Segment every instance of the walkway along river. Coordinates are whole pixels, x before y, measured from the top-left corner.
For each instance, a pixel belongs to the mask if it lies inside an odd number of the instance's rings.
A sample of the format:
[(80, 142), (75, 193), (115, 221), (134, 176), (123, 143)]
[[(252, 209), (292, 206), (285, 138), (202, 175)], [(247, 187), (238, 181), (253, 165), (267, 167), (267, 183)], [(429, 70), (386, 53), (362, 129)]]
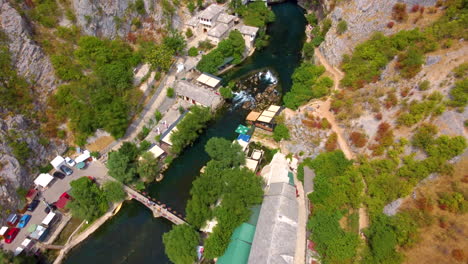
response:
[[(135, 201), (128, 201), (123, 207), (118, 214), (101, 227), (79, 246), (71, 252), (65, 263), (69, 264), (94, 263), (104, 264), (109, 263), (170, 263), (165, 254), (162, 242), (162, 234), (170, 230), (172, 223), (162, 218), (153, 218), (152, 212), (143, 205)], [(223, 76), (227, 80), (235, 79), (257, 70), (268, 69), (274, 73), (283, 92), (289, 91), (292, 83), (291, 76), (294, 70), (300, 63), (300, 54), (305, 37), (305, 20), (302, 9), (293, 2), (287, 2), (271, 6), (277, 18), (274, 23), (269, 26), (268, 33), (271, 37), (269, 46), (262, 50), (256, 52), (249, 58)], [(227, 107), (220, 111), (216, 119), (192, 146), (184, 151), (181, 156), (175, 159), (165, 174), (164, 180), (149, 187), (151, 197), (167, 202), (168, 206), (179, 212), (184, 212), (192, 182), (199, 173), (200, 169), (208, 162), (209, 158), (204, 150), (204, 146), (210, 137), (222, 137), (232, 140), (237, 136), (234, 131), (239, 123), (243, 123), (247, 112), (239, 108)]]

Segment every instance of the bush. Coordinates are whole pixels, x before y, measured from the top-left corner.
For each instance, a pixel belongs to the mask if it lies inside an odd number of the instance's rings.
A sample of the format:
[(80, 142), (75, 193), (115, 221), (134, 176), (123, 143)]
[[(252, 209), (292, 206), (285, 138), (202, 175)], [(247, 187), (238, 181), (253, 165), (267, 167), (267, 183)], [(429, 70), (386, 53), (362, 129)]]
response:
[(418, 89), (421, 91), (425, 91), (429, 89), (430, 87), (430, 82), (429, 80), (425, 80), (421, 82), (418, 85)]
[(166, 93), (167, 97), (172, 98), (174, 98), (175, 94), (175, 92), (174, 88), (170, 87), (169, 88), (168, 86), (167, 91)]
[(158, 122), (162, 119), (163, 116), (162, 113), (158, 110), (156, 110), (154, 114), (154, 117), (157, 123)]
[(364, 133), (356, 132), (352, 132), (350, 136), (351, 141), (355, 147), (361, 148), (365, 146), (367, 142), (367, 139), (365, 134)]
[(289, 129), (283, 124), (279, 124), (274, 128), (273, 135), (274, 140), (278, 142), (282, 140), (282, 139), (289, 140), (290, 138)]
[(104, 193), (106, 197), (108, 202), (119, 202), (123, 200), (127, 197), (127, 195), (122, 184), (120, 182), (114, 181), (108, 181), (104, 183), (103, 187)]
[(10, 142), (9, 146), (12, 148), (12, 152), (13, 154), (20, 164), (24, 165), (26, 163), (30, 156), (31, 152), (31, 150), (28, 145), (27, 142), (18, 140), (16, 141)]
[(451, 100), (447, 103), (451, 106), (460, 107), (465, 107), (468, 103), (468, 79), (464, 79), (455, 83), (455, 85), (450, 91)]
[(391, 28), (389, 29), (393, 28), (394, 24), (394, 23), (395, 22), (391, 21), (387, 23), (387, 28)]
[(422, 124), (417, 130), (412, 139), (412, 145), (416, 147), (420, 148), (424, 150), (434, 143), (434, 138), (438, 131), (437, 127), (431, 124)]
[(135, 9), (140, 15), (144, 15), (146, 12), (145, 5), (143, 0), (136, 0), (135, 3)]
[(419, 48), (413, 47), (409, 47), (405, 52), (401, 53), (398, 57), (397, 66), (401, 71), (401, 75), (405, 78), (411, 78), (415, 76), (421, 69), (424, 62), (424, 57), (422, 52)]
[(468, 63), (464, 63), (460, 65), (453, 69), (454, 76), (457, 78), (463, 78), (467, 76), (468, 74)]
[(199, 233), (190, 226), (186, 224), (174, 226), (171, 230), (163, 235), (163, 242), (167, 256), (173, 263), (180, 264), (190, 264), (196, 262), (197, 254), (195, 249), (199, 242)]
[(337, 28), (337, 33), (340, 35), (344, 33), (348, 28), (347, 26), (347, 22), (344, 20), (342, 20), (338, 23)]
[(318, 78), (325, 72), (325, 68), (322, 66), (318, 66), (308, 63), (302, 63), (300, 67), (296, 68), (294, 72), (292, 77), (293, 81), (293, 85), (290, 92), (286, 93), (283, 99), (285, 106), (292, 109), (297, 109), (301, 105), (305, 103), (309, 100), (313, 98), (320, 98), (330, 93), (330, 89), (333, 85), (333, 81), (327, 77)]
[(337, 135), (334, 131), (333, 133), (331, 133), (327, 140), (325, 144), (325, 149), (329, 152), (336, 150), (337, 146)]
[(307, 15), (306, 14), (306, 19), (308, 23), (312, 26), (316, 26), (318, 22), (317, 15), (316, 17), (315, 13), (311, 13)]
[(332, 25), (332, 20), (329, 18), (325, 18), (322, 22), (321, 32), (321, 36), (324, 37), (331, 27)]
[(198, 51), (197, 48), (193, 47), (191, 47), (188, 51), (188, 55), (192, 57), (196, 57), (198, 55)]
[(302, 52), (305, 59), (308, 60), (312, 59), (314, 57), (315, 45), (311, 42), (306, 42), (303, 47)]
[(249, 26), (252, 26), (260, 28), (265, 27), (269, 23), (273, 22), (275, 20), (275, 16), (273, 12), (263, 3), (259, 2), (253, 2), (246, 6), (242, 6), (236, 10), (242, 17), (245, 24)]
[(229, 87), (222, 87), (219, 89), (221, 96), (225, 99), (229, 99), (233, 98), (233, 94), (231, 88)]
[(392, 13), (392, 18), (397, 21), (400, 22), (406, 21), (408, 19), (408, 15), (406, 9), (407, 9), (406, 4), (402, 3), (397, 3), (393, 6)]

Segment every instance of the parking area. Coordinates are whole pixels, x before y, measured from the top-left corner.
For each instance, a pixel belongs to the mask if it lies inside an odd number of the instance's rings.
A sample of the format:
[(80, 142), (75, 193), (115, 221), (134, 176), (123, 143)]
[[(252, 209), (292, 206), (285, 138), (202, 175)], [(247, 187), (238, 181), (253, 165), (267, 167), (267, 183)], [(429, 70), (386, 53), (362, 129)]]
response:
[[(43, 200), (43, 197), (48, 204), (56, 202), (63, 193), (70, 190), (70, 182), (84, 176), (91, 176), (97, 178), (106, 178), (107, 172), (105, 165), (98, 161), (92, 161), (86, 168), (82, 169), (73, 168), (73, 173), (63, 179), (58, 179), (56, 178), (49, 184), (47, 188), (40, 188), (40, 193), (36, 199)], [(14, 252), (17, 247), (19, 247), (24, 240), (31, 232), (28, 231), (28, 227), (32, 225), (40, 225), (47, 215), (45, 211), (46, 207), (45, 203), (41, 201), (35, 210), (31, 212), (26, 211), (24, 214), (30, 214), (31, 218), (27, 225), (23, 228), (21, 228), (18, 234), (11, 244), (7, 244), (2, 240), (0, 244), (3, 248)], [(56, 231), (61, 222), (69, 216), (65, 216), (57, 210), (56, 211), (59, 220), (51, 227), (52, 232), (48, 234), (44, 242), (48, 242), (51, 237), (55, 237), (52, 233)]]

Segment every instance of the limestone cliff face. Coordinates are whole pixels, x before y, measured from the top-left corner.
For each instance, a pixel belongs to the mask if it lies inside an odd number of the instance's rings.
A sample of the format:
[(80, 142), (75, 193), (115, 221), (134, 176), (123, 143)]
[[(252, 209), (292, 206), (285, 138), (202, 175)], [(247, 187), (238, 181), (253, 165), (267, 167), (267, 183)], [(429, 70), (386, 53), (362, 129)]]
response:
[[(394, 33), (400, 29), (396, 26), (391, 29), (386, 26), (388, 22), (392, 21), (391, 17), (392, 7), (398, 2), (402, 2), (407, 4), (408, 10), (415, 4), (426, 6), (433, 6), (437, 0), (388, 0), (384, 1), (378, 0), (357, 0), (355, 1), (344, 1), (333, 9), (327, 17), (332, 20), (333, 25), (326, 35), (325, 40), (319, 47), (321, 52), (332, 65), (340, 65), (343, 54), (350, 54), (356, 45), (367, 39), (375, 32), (379, 31), (386, 35)], [(348, 29), (343, 35), (338, 35), (336, 31), (336, 26), (340, 20), (346, 20)], [(324, 1), (324, 8), (330, 8), (330, 1)], [(419, 25), (415, 24), (409, 27), (416, 27)]]
[[(51, 141), (46, 144), (40, 142), (40, 137), (37, 131), (37, 124), (21, 115), (16, 115), (0, 120), (0, 203), (1, 213), (0, 218), (6, 216), (8, 212), (15, 212), (15, 209), (19, 208), (21, 203), (17, 193), (17, 188), (29, 189), (32, 185), (33, 180), (38, 174), (38, 168), (43, 165), (56, 155), (65, 151), (66, 147), (61, 141)], [(22, 165), (13, 154), (14, 152), (11, 143), (12, 141), (21, 142), (25, 142), (30, 150), (27, 158)]]
[(134, 7), (135, 0), (102, 0), (98, 1), (94, 0), (72, 0), (72, 5), (77, 19), (77, 23), (82, 29), (84, 34), (89, 35), (103, 37), (107, 38), (126, 37), (128, 33), (132, 30), (132, 19), (138, 19), (143, 23), (146, 21), (159, 21), (155, 24), (161, 25), (164, 24), (164, 18), (162, 9), (160, 5), (160, 1), (152, 0), (144, 0), (145, 8), (145, 14), (143, 15), (137, 13)]
[(9, 49), (12, 55), (13, 64), (19, 74), (25, 77), (30, 83), (34, 84), (36, 93), (41, 104), (44, 103), (51, 91), (55, 89), (57, 84), (57, 80), (55, 76), (54, 70), (49, 58), (44, 52), (42, 48), (32, 39), (32, 33), (31, 28), (27, 21), (19, 14), (17, 10), (13, 8), (7, 0), (0, 0), (0, 28), (6, 33), (9, 38)]

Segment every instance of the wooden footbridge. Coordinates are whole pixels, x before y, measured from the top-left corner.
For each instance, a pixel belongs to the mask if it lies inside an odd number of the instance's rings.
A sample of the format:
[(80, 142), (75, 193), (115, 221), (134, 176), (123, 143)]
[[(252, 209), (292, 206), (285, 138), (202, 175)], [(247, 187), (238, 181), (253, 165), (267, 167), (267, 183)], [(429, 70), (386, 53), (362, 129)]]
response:
[(124, 185), (125, 190), (131, 199), (135, 199), (143, 204), (153, 212), (153, 217), (163, 217), (177, 225), (184, 224), (186, 223), (181, 214), (179, 214), (174, 210), (161, 203), (161, 202), (146, 196), (134, 190), (129, 187)]

